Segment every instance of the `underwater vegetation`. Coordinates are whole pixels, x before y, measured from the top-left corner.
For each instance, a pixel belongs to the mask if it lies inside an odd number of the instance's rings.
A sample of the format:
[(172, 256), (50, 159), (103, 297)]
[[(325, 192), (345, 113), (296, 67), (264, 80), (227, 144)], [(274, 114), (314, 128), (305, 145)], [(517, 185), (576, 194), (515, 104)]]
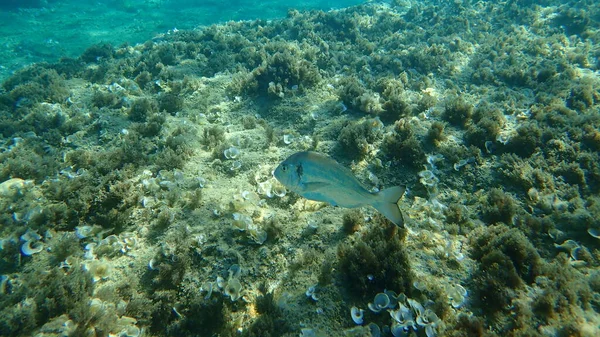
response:
[[(164, 34), (137, 46), (92, 45), (78, 57), (24, 67), (0, 85), (0, 336), (475, 336), (596, 336), (600, 334), (600, 240), (600, 55), (599, 8), (590, 0), (570, 3), (416, 2), (370, 3), (341, 10), (301, 12), (292, 9), (284, 19), (233, 22)], [(405, 214), (405, 228), (398, 228), (369, 207), (350, 210), (306, 199), (288, 190), (273, 177), (273, 171), (289, 154), (311, 150), (329, 155), (346, 168), (372, 193), (397, 185), (409, 188), (398, 204)]]

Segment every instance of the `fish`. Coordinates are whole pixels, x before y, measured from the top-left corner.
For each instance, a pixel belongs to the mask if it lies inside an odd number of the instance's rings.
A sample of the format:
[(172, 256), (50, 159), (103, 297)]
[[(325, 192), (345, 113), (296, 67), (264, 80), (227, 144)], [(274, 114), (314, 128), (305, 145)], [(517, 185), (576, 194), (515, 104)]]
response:
[(305, 198), (311, 200), (325, 202), (331, 205), (347, 208), (355, 208), (367, 206), (371, 206), (393, 223), (400, 227), (404, 227), (404, 217), (398, 205), (400, 199), (404, 194), (406, 189), (402, 186), (394, 186), (375, 193), (367, 190), (358, 180), (350, 170), (326, 155), (317, 152), (307, 151), (301, 151), (293, 154), (279, 164), (273, 174), (276, 179), (289, 190), (296, 193)]

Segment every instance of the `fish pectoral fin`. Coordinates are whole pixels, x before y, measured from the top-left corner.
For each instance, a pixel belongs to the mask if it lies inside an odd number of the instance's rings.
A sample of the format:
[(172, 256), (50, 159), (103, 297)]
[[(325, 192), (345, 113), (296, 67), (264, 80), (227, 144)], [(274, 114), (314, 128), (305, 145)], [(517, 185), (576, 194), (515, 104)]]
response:
[(303, 190), (306, 192), (315, 192), (323, 189), (330, 185), (329, 184), (322, 182), (314, 182), (310, 183), (307, 183), (303, 184)]

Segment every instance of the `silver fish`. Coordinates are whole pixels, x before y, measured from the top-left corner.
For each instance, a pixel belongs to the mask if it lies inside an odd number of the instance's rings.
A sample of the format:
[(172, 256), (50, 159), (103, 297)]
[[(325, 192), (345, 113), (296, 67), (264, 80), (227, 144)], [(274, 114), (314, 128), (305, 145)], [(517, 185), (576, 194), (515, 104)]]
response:
[(371, 206), (396, 225), (402, 227), (404, 223), (403, 216), (398, 206), (399, 200), (405, 192), (405, 187), (399, 186), (391, 187), (377, 193), (371, 193), (357, 180), (351, 171), (327, 156), (316, 152), (296, 152), (278, 165), (274, 172), (274, 177), (287, 188), (307, 199), (326, 202), (334, 206), (349, 208), (354, 208), (366, 206)]

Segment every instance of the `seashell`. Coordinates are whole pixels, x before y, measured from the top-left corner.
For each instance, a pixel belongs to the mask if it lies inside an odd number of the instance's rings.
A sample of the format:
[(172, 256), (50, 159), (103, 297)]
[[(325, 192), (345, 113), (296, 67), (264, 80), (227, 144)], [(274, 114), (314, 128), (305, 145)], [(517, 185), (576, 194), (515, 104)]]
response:
[(407, 298), (407, 301), (412, 310), (419, 316), (422, 315), (425, 310), (423, 306), (417, 301), (409, 298)]
[(391, 328), (391, 332), (394, 337), (404, 337), (408, 336), (410, 331), (408, 327), (407, 326), (396, 323), (397, 324), (393, 324)]
[(228, 269), (229, 277), (230, 278), (239, 278), (241, 275), (241, 268), (238, 264), (234, 264)]
[(23, 217), (22, 221), (28, 222), (43, 214), (43, 208), (39, 206), (35, 206), (34, 208), (28, 210)]
[(566, 237), (566, 234), (563, 232), (557, 229), (556, 229), (553, 228), (548, 230), (548, 235), (556, 242), (564, 241)]
[(35, 231), (30, 230), (32, 229), (28, 229), (24, 234), (20, 236), (20, 239), (23, 241), (38, 241), (42, 239), (42, 237)]
[(169, 190), (169, 191), (173, 190), (177, 187), (176, 183), (173, 182), (168, 180), (164, 180), (159, 182), (159, 186), (164, 190)]
[(202, 291), (206, 291), (207, 293), (204, 298), (204, 299), (208, 300), (211, 296), (213, 291), (214, 283), (212, 282), (206, 282), (202, 285), (201, 289)]
[(447, 291), (449, 295), (447, 295), (450, 300), (452, 307), (456, 309), (460, 308), (464, 303), (465, 302), (465, 298), (467, 294), (467, 290), (459, 284), (457, 284), (449, 287)]
[(154, 264), (156, 264), (156, 262), (153, 257), (148, 263), (148, 269), (151, 270), (158, 270), (158, 267)]
[(572, 251), (580, 246), (577, 242), (571, 239), (567, 240), (565, 240), (561, 245), (554, 243), (555, 248), (571, 253)]
[(488, 140), (488, 141), (485, 142), (485, 148), (487, 153), (490, 154), (495, 150), (495, 147), (493, 142)]
[(232, 171), (236, 171), (240, 169), (242, 165), (242, 162), (237, 160), (230, 163), (229, 170)]
[(416, 321), (418, 325), (422, 326), (426, 326), (432, 324), (434, 324), (439, 321), (439, 319), (435, 313), (431, 310), (430, 309), (426, 309), (422, 314), (418, 316)]
[(119, 336), (128, 337), (139, 337), (141, 333), (141, 329), (134, 325), (131, 325), (123, 329), (119, 335)]
[(248, 232), (253, 241), (258, 244), (261, 245), (267, 240), (267, 236), (268, 236), (267, 232), (261, 229), (256, 228), (254, 229), (250, 229)]
[(224, 289), (224, 293), (231, 298), (232, 303), (241, 297), (241, 292), (242, 286), (240, 282), (236, 279), (230, 279), (227, 283)]
[(375, 297), (373, 303), (369, 303), (368, 306), (370, 310), (376, 313), (380, 312), (382, 310), (387, 309), (390, 304), (390, 299), (387, 294), (383, 293), (377, 293)]
[(226, 159), (236, 159), (240, 154), (240, 150), (233, 146), (228, 148), (227, 148), (223, 153)]
[(425, 328), (426, 336), (429, 337), (435, 337), (437, 334), (436, 330), (435, 332), (435, 327), (432, 325), (427, 325)]
[(0, 294), (6, 294), (6, 290), (9, 278), (5, 275), (0, 275)]
[(247, 230), (250, 226), (253, 226), (253, 222), (251, 218), (248, 216), (244, 214), (238, 213), (233, 213), (233, 221), (232, 223), (235, 228), (241, 231)]
[(294, 141), (294, 137), (292, 135), (286, 134), (283, 136), (283, 140), (284, 144), (288, 145), (292, 143)]
[(33, 186), (33, 180), (25, 180), (18, 178), (12, 178), (0, 183), (0, 197), (12, 198), (23, 195), (24, 189), (27, 187)]
[(105, 305), (103, 301), (98, 298), (94, 298), (90, 300), (89, 305), (89, 312), (93, 315), (105, 310)]
[(75, 229), (75, 235), (78, 237), (76, 238), (82, 239), (86, 238), (91, 235), (93, 231), (93, 227), (88, 225), (83, 225), (85, 226), (77, 226)]
[(363, 316), (364, 318), (364, 310), (358, 308), (353, 306), (351, 309), (351, 316), (353, 321), (358, 325), (362, 325), (364, 321)]
[(273, 197), (272, 186), (271, 182), (267, 181), (266, 181), (258, 184), (257, 194), (266, 195), (268, 198), (272, 198)]
[(597, 239), (600, 239), (600, 230), (595, 228), (589, 228), (587, 231), (589, 235)]
[(92, 276), (92, 280), (95, 282), (106, 279), (110, 276), (111, 271), (111, 267), (107, 262), (98, 260), (94, 260), (88, 262), (84, 264), (84, 269), (89, 272)]
[(302, 328), (301, 331), (300, 337), (315, 337), (317, 336), (315, 331), (312, 329), (306, 328)]
[(218, 276), (216, 280), (217, 287), (220, 289), (223, 289), (225, 285), (225, 281), (223, 277), (219, 276)]
[(286, 191), (285, 187), (279, 184), (276, 184), (272, 189), (273, 194), (280, 198), (285, 196), (286, 195)]
[(151, 178), (149, 179), (143, 179), (141, 183), (145, 191), (154, 192), (156, 192), (160, 190), (160, 186), (155, 178)]
[(368, 324), (367, 327), (370, 331), (370, 336), (375, 337), (380, 337), (381, 335), (381, 330), (378, 325), (372, 322)]
[(306, 290), (305, 295), (308, 297), (314, 300), (314, 301), (318, 301), (318, 297), (316, 294), (316, 286), (311, 286)]
[(198, 186), (201, 188), (204, 188), (206, 186), (207, 182), (205, 178), (199, 177), (197, 179)]
[(41, 252), (43, 248), (43, 244), (41, 242), (37, 241), (34, 242), (30, 241), (25, 241), (21, 247), (21, 251), (23, 255), (28, 256)]
[(421, 291), (424, 291), (426, 288), (426, 284), (424, 282), (420, 281), (414, 281), (413, 284), (413, 286), (417, 289)]

